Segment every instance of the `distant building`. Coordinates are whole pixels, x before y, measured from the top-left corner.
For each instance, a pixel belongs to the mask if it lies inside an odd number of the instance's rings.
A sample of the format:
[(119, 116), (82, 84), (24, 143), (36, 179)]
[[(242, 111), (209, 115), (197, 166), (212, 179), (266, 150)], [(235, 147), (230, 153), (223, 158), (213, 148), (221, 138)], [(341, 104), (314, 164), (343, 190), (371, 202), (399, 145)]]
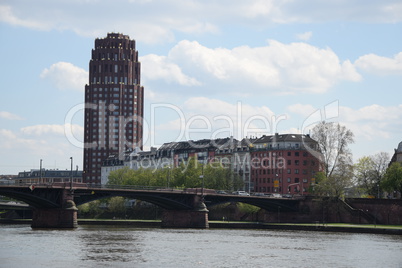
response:
[(206, 164), (214, 160), (215, 156), (217, 150), (222, 149), (229, 149), (233, 147), (237, 140), (230, 138), (225, 138), (221, 139), (205, 139), (193, 141), (194, 140), (177, 142), (166, 143), (161, 146), (158, 150), (158, 157), (167, 158), (172, 158), (173, 167), (177, 167), (186, 162), (191, 158), (195, 159), (200, 163)]
[(97, 184), (101, 183), (101, 166), (103, 161), (111, 155), (121, 156), (126, 151), (137, 147), (142, 148), (143, 130), (144, 89), (141, 85), (140, 77), (141, 71), (141, 65), (138, 59), (138, 53), (134, 39), (130, 40), (129, 36), (117, 33), (109, 33), (106, 38), (96, 39), (89, 66), (89, 83), (85, 87), (84, 152), (83, 161), (84, 173), (83, 179), (85, 183)]
[(60, 170), (46, 169), (42, 169), (41, 173), (39, 169), (34, 169), (27, 171), (19, 172), (17, 177), (13, 178), (16, 184), (27, 184), (56, 183), (71, 182), (71, 177), (74, 182), (81, 183), (82, 179), (83, 171), (76, 170), (70, 171), (72, 170)]
[(153, 148), (149, 151), (131, 150), (125, 152), (122, 156), (112, 155), (107, 158), (103, 163), (102, 168), (102, 185), (107, 183), (110, 172), (125, 167), (135, 170), (142, 168), (147, 169), (153, 169), (174, 168), (186, 163), (191, 158), (195, 158), (199, 164), (206, 164), (217, 160), (215, 154), (219, 151), (229, 151), (237, 141), (230, 138), (226, 138), (224, 139), (206, 139), (194, 141), (187, 141), (164, 143), (159, 149)]
[(4, 185), (10, 184), (14, 184), (15, 180), (13, 179), (18, 176), (16, 175), (0, 175), (0, 184), (6, 184)]
[(179, 166), (192, 158), (203, 164), (214, 163), (232, 170), (241, 177), (244, 183), (243, 190), (251, 192), (287, 194), (305, 194), (314, 181), (315, 172), (322, 171), (322, 166), (317, 154), (318, 145), (309, 135), (293, 134), (277, 134), (269, 136), (263, 136), (257, 139), (244, 139), (240, 141), (232, 138), (218, 139), (206, 139), (195, 141), (186, 141), (165, 143), (158, 149), (152, 148), (151, 151), (143, 152), (136, 150), (126, 152), (123, 157), (111, 156), (103, 162), (102, 171), (102, 184), (107, 183), (110, 172), (125, 167), (135, 170), (140, 168), (151, 169), (159, 169)]
[(254, 192), (265, 193), (294, 194), (302, 194), (307, 193), (314, 180), (312, 180), (316, 172), (321, 171), (321, 164), (316, 151), (318, 147), (317, 142), (308, 135), (296, 134), (280, 134), (276, 133), (275, 135), (263, 136), (255, 141), (250, 149), (251, 161), (251, 185)]
[(244, 183), (244, 189), (237, 189), (240, 190), (245, 190), (249, 192), (253, 190), (251, 183), (250, 151), (250, 147), (256, 139), (253, 138), (251, 139), (246, 138), (241, 141), (234, 140), (230, 146), (226, 146), (218, 148), (215, 153), (215, 161), (219, 161), (222, 165), (232, 169), (235, 174), (239, 175), (242, 179)]
[(122, 157), (111, 155), (105, 160), (103, 162), (101, 170), (101, 184), (105, 184), (108, 182), (108, 178), (111, 172), (126, 167), (133, 170), (137, 170), (141, 168), (146, 169), (159, 169), (173, 165), (168, 159), (157, 158), (157, 149), (152, 147), (150, 151), (142, 151), (137, 148), (134, 150), (130, 150), (125, 152)]
[(400, 142), (397, 149), (394, 149), (394, 153), (392, 157), (389, 165), (390, 165), (394, 162), (397, 162), (402, 163), (402, 142)]

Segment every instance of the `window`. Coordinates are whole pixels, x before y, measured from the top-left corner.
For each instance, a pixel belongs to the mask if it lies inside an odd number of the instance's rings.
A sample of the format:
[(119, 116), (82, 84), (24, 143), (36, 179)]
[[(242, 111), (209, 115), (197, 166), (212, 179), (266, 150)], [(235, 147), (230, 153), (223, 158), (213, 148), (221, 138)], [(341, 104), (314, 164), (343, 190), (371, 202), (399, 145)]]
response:
[(287, 169), (287, 174), (291, 174), (291, 169)]
[(291, 152), (287, 152), (287, 156), (291, 156)]
[(295, 169), (295, 174), (299, 174), (299, 169)]
[(290, 165), (291, 165), (291, 160), (287, 160), (287, 164)]
[(287, 182), (290, 183), (291, 182), (291, 178), (287, 178)]
[(299, 156), (299, 152), (295, 152), (295, 156)]
[(295, 160), (295, 165), (299, 165), (299, 160)]

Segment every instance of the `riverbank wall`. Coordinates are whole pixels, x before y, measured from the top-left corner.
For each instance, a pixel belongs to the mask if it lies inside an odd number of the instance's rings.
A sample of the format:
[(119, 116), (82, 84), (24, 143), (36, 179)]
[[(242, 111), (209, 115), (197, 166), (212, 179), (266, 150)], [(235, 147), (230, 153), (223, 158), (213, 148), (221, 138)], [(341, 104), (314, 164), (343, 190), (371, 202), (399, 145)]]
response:
[[(402, 226), (396, 227), (364, 225), (349, 225), (327, 224), (323, 224), (319, 223), (315, 224), (288, 224), (284, 223), (280, 224), (272, 224), (253, 222), (223, 222), (209, 221), (209, 229), (250, 229), (273, 230), (290, 231), (288, 230), (305, 231), (332, 232), (361, 233), (374, 234), (402, 235)], [(79, 225), (92, 225), (115, 226), (122, 226), (140, 228), (161, 228), (161, 221), (148, 221), (126, 220), (100, 220), (82, 219), (77, 221)], [(0, 219), (0, 224), (31, 224), (30, 220), (18, 220)]]

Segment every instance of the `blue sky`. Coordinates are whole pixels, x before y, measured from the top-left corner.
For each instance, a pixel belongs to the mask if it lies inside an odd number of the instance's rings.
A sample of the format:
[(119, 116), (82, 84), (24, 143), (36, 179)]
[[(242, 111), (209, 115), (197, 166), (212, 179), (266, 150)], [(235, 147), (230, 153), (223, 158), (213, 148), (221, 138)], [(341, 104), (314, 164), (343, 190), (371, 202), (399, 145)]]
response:
[(384, 151), (391, 155), (402, 139), (402, 3), (398, 1), (344, 1), (340, 0), (320, 1), (308, 0), (304, 1), (252, 0), (248, 1), (134, 0), (105, 1), (101, 0), (37, 1), (0, 0), (0, 74), (0, 174), (16, 174), (20, 171), (38, 168), (41, 158), (45, 168), (69, 169), (71, 155), (75, 164), (82, 168), (82, 152), (83, 114), (80, 108), (84, 100), (84, 87), (88, 80), (88, 66), (95, 37), (103, 38), (110, 32), (124, 33), (136, 40), (142, 67), (142, 84), (145, 88), (145, 147), (159, 146), (165, 142), (190, 139), (223, 137), (231, 135), (238, 138), (276, 133), (306, 133), (320, 119), (337, 122), (351, 129), (355, 135), (355, 142), (351, 147), (355, 159)]

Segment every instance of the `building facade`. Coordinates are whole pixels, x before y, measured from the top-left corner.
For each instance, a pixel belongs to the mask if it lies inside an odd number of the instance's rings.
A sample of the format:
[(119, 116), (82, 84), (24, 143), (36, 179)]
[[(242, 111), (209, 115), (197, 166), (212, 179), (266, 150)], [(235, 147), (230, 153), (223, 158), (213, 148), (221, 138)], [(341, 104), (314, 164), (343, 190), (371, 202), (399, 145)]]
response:
[[(159, 149), (153, 148), (149, 151), (140, 151), (137, 149), (125, 152), (124, 160), (119, 160), (116, 155), (112, 155), (103, 162), (101, 175), (102, 179), (101, 183), (106, 185), (110, 172), (126, 167), (130, 169), (137, 170), (141, 168), (154, 170), (168, 168), (176, 168), (183, 164), (186, 165), (191, 158), (195, 159), (200, 164), (206, 164), (217, 161), (222, 161), (223, 166), (227, 164), (227, 167), (232, 168), (236, 172), (241, 169), (240, 164), (235, 167), (231, 161), (234, 150), (233, 147), (240, 143), (236, 140), (231, 138), (226, 138), (222, 139), (206, 139), (194, 141), (189, 141), (171, 142), (163, 144)], [(217, 152), (225, 152), (225, 154), (220, 153), (217, 156)], [(244, 147), (242, 149), (246, 150)]]
[(158, 149), (153, 149), (148, 152), (139, 152), (135, 150), (127, 153), (124, 161), (118, 159), (113, 155), (102, 165), (102, 183), (105, 184), (111, 171), (126, 167), (136, 170), (140, 168), (150, 168), (154, 169), (169, 168), (174, 168), (187, 163), (191, 157), (195, 159), (200, 163), (216, 165), (218, 163), (223, 167), (232, 169), (234, 173), (240, 176), (244, 183), (243, 188), (233, 190), (244, 190), (251, 193), (274, 194), (308, 194), (309, 188), (313, 186), (315, 173), (322, 170), (322, 165), (317, 152), (318, 145), (309, 135), (293, 134), (277, 134), (269, 136), (263, 136), (257, 139), (245, 139), (241, 141), (231, 138), (211, 140), (207, 139), (195, 141), (186, 141), (165, 143)]
[(83, 179), (85, 183), (97, 184), (101, 183), (101, 164), (109, 155), (115, 155), (122, 158), (125, 151), (138, 147), (142, 149), (144, 88), (140, 84), (141, 65), (138, 59), (138, 53), (134, 39), (130, 40), (129, 36), (118, 33), (109, 33), (106, 38), (96, 39), (89, 66), (89, 83), (85, 87), (84, 149), (83, 166)]
[(402, 163), (402, 143), (401, 141), (398, 145), (398, 148), (394, 149), (394, 153), (389, 164), (390, 166), (393, 162), (397, 162)]
[(254, 192), (270, 194), (307, 194), (309, 189), (314, 183), (314, 176), (316, 172), (322, 171), (322, 166), (316, 150), (318, 149), (317, 143), (309, 135), (295, 134), (277, 134), (269, 136), (263, 136), (255, 141), (250, 149), (251, 182), (251, 186)]
[(33, 169), (29, 171), (18, 172), (18, 176), (13, 178), (16, 184), (37, 184), (60, 183), (69, 183), (72, 181), (75, 183), (82, 183), (82, 178), (83, 172), (79, 170), (68, 170), (46, 169), (42, 169), (42, 172), (40, 172), (40, 169)]

